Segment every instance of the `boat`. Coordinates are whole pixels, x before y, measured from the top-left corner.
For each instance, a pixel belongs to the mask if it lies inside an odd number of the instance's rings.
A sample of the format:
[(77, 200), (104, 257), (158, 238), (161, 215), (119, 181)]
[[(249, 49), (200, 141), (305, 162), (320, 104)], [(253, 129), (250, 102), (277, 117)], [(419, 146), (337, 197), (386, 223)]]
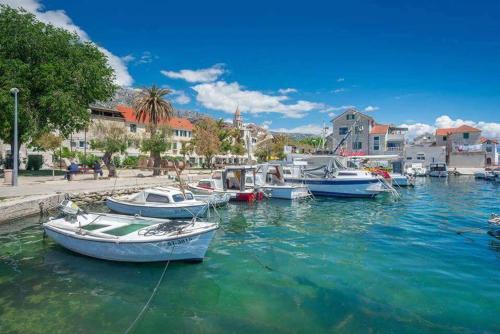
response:
[[(224, 193), (201, 194), (194, 194), (193, 193), (189, 191), (189, 193), (193, 194), (193, 195), (195, 199), (201, 201), (206, 202), (210, 205), (217, 207), (221, 207), (227, 205), (231, 197), (230, 194)], [(188, 191), (185, 192), (188, 193)]]
[(423, 167), (422, 163), (413, 163), (411, 164), (406, 169), (406, 174), (411, 176), (418, 177), (422, 177), (427, 175), (427, 171), (425, 167)]
[(247, 176), (247, 184), (256, 185), (266, 193), (271, 198), (292, 200), (308, 198), (312, 196), (311, 192), (309, 190), (308, 186), (301, 184), (286, 184), (284, 177), (284, 172), (281, 164), (275, 163), (269, 163), (265, 164), (256, 165), (255, 179), (251, 176)]
[(448, 172), (447, 165), (444, 163), (431, 163), (429, 166), (429, 176), (434, 177), (446, 177), (448, 176)]
[(195, 194), (207, 195), (212, 194), (228, 194), (233, 201), (244, 201), (251, 202), (257, 200), (262, 200), (264, 197), (264, 192), (258, 187), (252, 184), (247, 184), (247, 176), (255, 177), (255, 167), (251, 166), (228, 166), (221, 170), (217, 170), (213, 172), (210, 178), (200, 179), (197, 183), (188, 183), (188, 189)]
[(77, 253), (104, 260), (128, 262), (183, 261), (202, 261), (210, 243), (218, 228), (217, 224), (193, 220), (189, 221), (170, 220), (100, 213), (85, 213), (70, 201), (62, 202), (63, 214), (57, 218), (52, 218), (42, 226), (47, 236), (61, 246)]
[(324, 196), (347, 197), (374, 197), (381, 193), (387, 192), (388, 189), (382, 178), (367, 171), (355, 169), (349, 169), (345, 167), (337, 156), (329, 155), (324, 156), (320, 155), (311, 155), (297, 158), (293, 163), (283, 167), (285, 176), (284, 179), (287, 183), (306, 185), (314, 195)]
[(195, 217), (200, 217), (204, 216), (208, 208), (207, 202), (196, 200), (191, 192), (185, 192), (173, 187), (157, 187), (143, 190), (135, 194), (117, 197), (108, 197), (106, 201), (108, 208), (115, 212), (132, 215), (138, 215), (146, 217), (163, 218), (168, 218), (189, 219)]
[(401, 187), (407, 187), (414, 186), (415, 184), (415, 178), (409, 175), (404, 175), (397, 173), (389, 173), (390, 180), (391, 180), (393, 185)]
[(491, 236), (496, 238), (500, 239), (500, 215), (494, 214), (493, 213), (488, 221), (490, 225), (490, 228), (487, 233)]

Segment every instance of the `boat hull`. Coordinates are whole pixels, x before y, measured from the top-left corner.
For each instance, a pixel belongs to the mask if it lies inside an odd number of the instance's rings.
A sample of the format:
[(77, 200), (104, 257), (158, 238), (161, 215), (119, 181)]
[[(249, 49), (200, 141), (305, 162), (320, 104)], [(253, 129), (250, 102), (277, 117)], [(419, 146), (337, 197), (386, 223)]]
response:
[(68, 233), (48, 226), (44, 226), (46, 234), (56, 243), (63, 247), (80, 254), (104, 260), (127, 262), (147, 262), (170, 261), (202, 261), (210, 243), (214, 236), (216, 231), (215, 229), (196, 235), (187, 236), (163, 241), (147, 242), (119, 242), (115, 240), (88, 240), (68, 232)]
[(261, 189), (265, 192), (269, 194), (271, 198), (282, 199), (292, 200), (310, 197), (309, 187), (305, 186), (300, 186), (261, 186)]
[(362, 180), (325, 179), (301, 178), (291, 178), (286, 180), (286, 182), (298, 184), (302, 184), (308, 187), (311, 192), (315, 195), (320, 196), (345, 197), (368, 197), (366, 198), (374, 197), (383, 191), (383, 186), (379, 180), (373, 178)]
[(446, 177), (448, 176), (448, 172), (446, 171), (431, 171), (430, 173), (429, 171), (429, 176), (432, 177)]
[(161, 218), (166, 218), (189, 219), (195, 217), (202, 217), (206, 214), (208, 207), (206, 204), (178, 207), (156, 206), (141, 205), (141, 204), (126, 203), (107, 198), (106, 204), (112, 211), (124, 214), (133, 215), (138, 215), (146, 217)]

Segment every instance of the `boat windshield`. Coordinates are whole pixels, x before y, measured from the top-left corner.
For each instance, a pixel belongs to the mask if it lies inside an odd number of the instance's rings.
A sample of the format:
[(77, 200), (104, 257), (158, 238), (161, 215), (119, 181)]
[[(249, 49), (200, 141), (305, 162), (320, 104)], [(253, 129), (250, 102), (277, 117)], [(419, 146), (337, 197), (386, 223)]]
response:
[(194, 198), (193, 194), (191, 193), (185, 193), (185, 199), (188, 200), (193, 200)]
[(169, 203), (169, 200), (167, 196), (163, 196), (158, 194), (149, 193), (146, 200), (148, 202), (165, 203)]

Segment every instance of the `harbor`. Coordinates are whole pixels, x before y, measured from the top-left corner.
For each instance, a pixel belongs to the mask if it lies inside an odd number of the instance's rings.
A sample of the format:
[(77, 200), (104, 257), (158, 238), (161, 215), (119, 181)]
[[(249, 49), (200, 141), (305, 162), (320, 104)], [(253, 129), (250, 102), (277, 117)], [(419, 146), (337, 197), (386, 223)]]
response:
[[(478, 181), (469, 176), (451, 177), (445, 178), (417, 178), (415, 187), (400, 189), (401, 199), (396, 201), (386, 195), (372, 199), (319, 197), (306, 201), (268, 200), (252, 202), (233, 202), (217, 211), (221, 218), (211, 216), (220, 226), (202, 264), (171, 262), (154, 299), (134, 330), (138, 332), (177, 331), (217, 333), (229, 331), (248, 332), (317, 332), (398, 332), (497, 333), (500, 329), (496, 318), (499, 307), (499, 267), (500, 242), (487, 234), (487, 217), (500, 206), (497, 183)], [(98, 260), (71, 252), (44, 237), (38, 215), (0, 225), (0, 291), (0, 331), (5, 332), (56, 332), (63, 328), (65, 332), (124, 332), (149, 297), (164, 268), (162, 263), (133, 264)], [(108, 212), (103, 203), (84, 207), (90, 211)]]

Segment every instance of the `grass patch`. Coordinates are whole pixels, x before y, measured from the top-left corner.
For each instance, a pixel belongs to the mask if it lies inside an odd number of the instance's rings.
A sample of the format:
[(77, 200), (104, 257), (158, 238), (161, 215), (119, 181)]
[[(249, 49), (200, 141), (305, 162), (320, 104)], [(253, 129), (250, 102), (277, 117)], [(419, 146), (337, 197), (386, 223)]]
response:
[[(30, 176), (34, 177), (41, 176), (52, 176), (52, 170), (40, 170), (36, 171), (28, 170), (20, 170), (19, 172), (19, 176)], [(55, 170), (54, 173), (57, 176), (61, 176), (65, 174), (65, 171), (61, 170)]]

